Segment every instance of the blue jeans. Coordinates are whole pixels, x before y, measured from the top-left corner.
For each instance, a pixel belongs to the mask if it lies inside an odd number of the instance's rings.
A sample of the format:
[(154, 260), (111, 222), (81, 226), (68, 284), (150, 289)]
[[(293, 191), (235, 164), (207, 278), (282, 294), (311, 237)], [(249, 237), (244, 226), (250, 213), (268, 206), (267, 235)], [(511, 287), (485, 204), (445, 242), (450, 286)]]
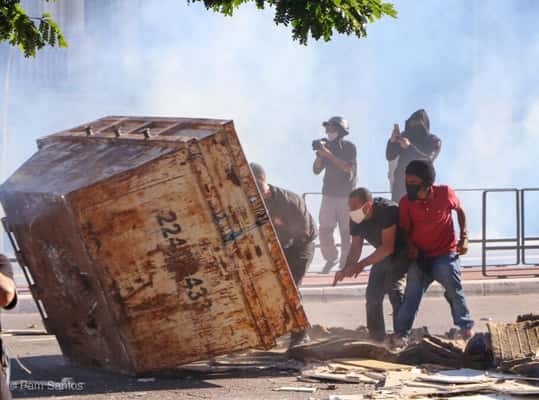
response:
[(471, 329), (474, 324), (467, 306), (461, 281), (460, 272), (460, 262), (459, 257), (455, 252), (444, 255), (427, 259), (423, 264), (426, 268), (420, 269), (417, 263), (411, 264), (408, 272), (405, 292), (404, 301), (399, 310), (396, 331), (398, 334), (405, 335), (409, 334), (416, 316), (423, 295), (433, 281), (437, 281), (445, 290), (444, 295), (450, 306), (454, 324), (462, 329)]

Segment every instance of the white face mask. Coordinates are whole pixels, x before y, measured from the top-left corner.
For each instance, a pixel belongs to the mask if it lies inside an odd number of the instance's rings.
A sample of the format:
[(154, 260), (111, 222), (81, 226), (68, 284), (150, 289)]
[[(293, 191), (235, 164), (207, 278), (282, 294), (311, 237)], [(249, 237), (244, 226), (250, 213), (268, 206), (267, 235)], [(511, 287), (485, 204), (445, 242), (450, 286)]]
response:
[(338, 133), (336, 132), (329, 132), (327, 133), (328, 139), (329, 141), (333, 141), (337, 139), (338, 137)]
[(353, 222), (357, 224), (359, 224), (365, 220), (366, 214), (363, 209), (364, 207), (363, 205), (362, 207), (356, 210), (350, 211), (350, 217)]

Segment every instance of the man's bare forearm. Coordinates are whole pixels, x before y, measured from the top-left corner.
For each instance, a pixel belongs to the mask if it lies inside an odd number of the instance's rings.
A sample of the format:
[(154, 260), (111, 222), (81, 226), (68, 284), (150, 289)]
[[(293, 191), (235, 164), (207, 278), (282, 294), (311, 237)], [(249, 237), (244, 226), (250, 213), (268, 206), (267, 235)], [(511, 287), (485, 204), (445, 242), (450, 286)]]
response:
[(370, 265), (376, 264), (380, 262), (390, 255), (392, 254), (392, 250), (389, 248), (382, 246), (380, 246), (368, 256), (359, 262), (360, 263), (362, 267), (366, 267)]
[(467, 238), (468, 234), (467, 221), (467, 219), (465, 211), (461, 208), (460, 208), (456, 210), (457, 212), (457, 217), (460, 230), (460, 237), (463, 238)]
[(322, 171), (324, 167), (323, 162), (323, 160), (319, 157), (317, 157), (314, 162), (313, 165), (313, 170), (314, 174), (319, 175)]
[(350, 265), (354, 264), (357, 262), (361, 255), (361, 251), (357, 252), (354, 252), (350, 251), (349, 253), (346, 261), (345, 268), (349, 266)]
[(346, 270), (349, 266), (351, 266), (355, 265), (361, 256), (362, 252), (363, 244), (363, 238), (353, 237), (353, 241), (349, 251), (344, 269)]

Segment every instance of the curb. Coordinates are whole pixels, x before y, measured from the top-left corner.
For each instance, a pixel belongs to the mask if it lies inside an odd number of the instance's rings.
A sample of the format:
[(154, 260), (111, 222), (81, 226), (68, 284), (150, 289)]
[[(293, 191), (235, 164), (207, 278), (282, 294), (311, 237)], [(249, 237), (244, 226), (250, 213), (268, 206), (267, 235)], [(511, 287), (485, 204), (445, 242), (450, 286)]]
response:
[[(467, 296), (484, 296), (507, 295), (532, 294), (539, 294), (539, 278), (519, 278), (515, 279), (504, 279), (488, 280), (466, 281), (463, 282), (464, 291)], [(303, 301), (316, 301), (323, 302), (344, 300), (359, 299), (365, 298), (366, 284), (359, 284), (357, 285), (343, 285), (334, 287), (330, 286), (318, 287), (304, 287), (300, 288)], [(424, 297), (439, 297), (443, 296), (444, 290), (437, 282), (433, 282), (425, 294)]]

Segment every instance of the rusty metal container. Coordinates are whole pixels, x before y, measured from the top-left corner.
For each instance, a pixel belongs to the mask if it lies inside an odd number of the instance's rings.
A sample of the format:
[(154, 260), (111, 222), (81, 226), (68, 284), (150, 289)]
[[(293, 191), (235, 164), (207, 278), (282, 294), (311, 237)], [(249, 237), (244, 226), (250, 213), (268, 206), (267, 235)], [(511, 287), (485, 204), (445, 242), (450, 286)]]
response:
[(305, 328), (308, 324), (285, 259), (250, 171), (232, 122), (220, 120), (171, 118), (108, 117), (38, 140), (39, 150), (0, 187), (0, 200), (7, 216), (6, 226), (48, 331), (56, 335), (64, 355), (80, 364), (133, 374), (145, 373), (248, 348), (271, 348), (280, 335)]

